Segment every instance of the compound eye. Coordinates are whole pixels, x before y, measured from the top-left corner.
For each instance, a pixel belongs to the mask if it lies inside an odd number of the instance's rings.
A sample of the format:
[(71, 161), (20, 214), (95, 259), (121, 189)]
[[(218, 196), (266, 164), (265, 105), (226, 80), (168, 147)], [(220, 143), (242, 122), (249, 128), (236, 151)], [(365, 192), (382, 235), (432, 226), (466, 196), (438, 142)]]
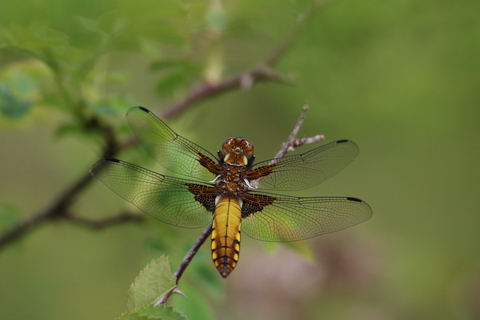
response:
[(231, 153), (233, 149), (234, 147), (235, 149), (236, 142), (235, 138), (229, 138), (223, 143), (222, 148), (222, 152), (225, 154)]
[(243, 154), (248, 158), (249, 158), (253, 156), (254, 149), (253, 145), (249, 140), (245, 139), (244, 138), (242, 142)]

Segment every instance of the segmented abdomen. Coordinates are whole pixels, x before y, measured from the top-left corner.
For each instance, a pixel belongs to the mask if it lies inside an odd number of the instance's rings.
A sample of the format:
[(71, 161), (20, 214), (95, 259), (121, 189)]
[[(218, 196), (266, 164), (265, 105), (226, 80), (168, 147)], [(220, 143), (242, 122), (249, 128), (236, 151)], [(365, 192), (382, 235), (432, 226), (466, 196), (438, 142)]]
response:
[(237, 198), (224, 197), (219, 200), (216, 206), (214, 214), (214, 218), (212, 226), (212, 244), (211, 242), (212, 258), (214, 263), (221, 276), (225, 278), (231, 273), (236, 266), (239, 258), (241, 232), (240, 234), (241, 216), (241, 207)]

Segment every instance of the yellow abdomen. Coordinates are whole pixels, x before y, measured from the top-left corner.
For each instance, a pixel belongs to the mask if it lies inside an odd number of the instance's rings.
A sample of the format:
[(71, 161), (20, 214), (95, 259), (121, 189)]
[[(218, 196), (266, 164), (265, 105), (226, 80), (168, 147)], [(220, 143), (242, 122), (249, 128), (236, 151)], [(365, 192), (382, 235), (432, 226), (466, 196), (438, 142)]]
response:
[(226, 278), (233, 270), (235, 268), (239, 258), (240, 246), (240, 240), (241, 236), (240, 232), (241, 216), (241, 207), (237, 198), (224, 197), (219, 200), (216, 206), (214, 214), (214, 218), (212, 226), (212, 244), (211, 242), (212, 258), (217, 269), (223, 278)]

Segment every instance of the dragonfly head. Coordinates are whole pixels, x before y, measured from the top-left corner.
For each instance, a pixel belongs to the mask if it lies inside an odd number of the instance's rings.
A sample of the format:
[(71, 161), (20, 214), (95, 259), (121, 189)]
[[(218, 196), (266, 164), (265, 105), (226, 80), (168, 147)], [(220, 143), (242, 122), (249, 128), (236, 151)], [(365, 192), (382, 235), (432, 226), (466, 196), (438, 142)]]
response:
[(223, 143), (222, 148), (222, 152), (224, 156), (224, 162), (231, 163), (247, 165), (249, 161), (253, 156), (254, 149), (253, 145), (249, 140), (242, 138), (235, 137), (233, 138), (229, 138)]

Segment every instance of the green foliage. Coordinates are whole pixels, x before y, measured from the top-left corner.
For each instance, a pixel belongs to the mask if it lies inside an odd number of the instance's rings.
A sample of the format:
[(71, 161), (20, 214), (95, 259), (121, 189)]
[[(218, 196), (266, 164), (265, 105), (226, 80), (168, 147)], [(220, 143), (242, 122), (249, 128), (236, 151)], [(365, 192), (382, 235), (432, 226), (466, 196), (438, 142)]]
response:
[(0, 84), (0, 113), (7, 118), (16, 119), (23, 117), (29, 111), (32, 104), (29, 100), (23, 100), (14, 95), (11, 88), (6, 84)]
[(3, 69), (0, 73), (0, 114), (4, 117), (13, 121), (17, 121), (28, 115), (35, 103), (36, 98), (42, 94), (43, 87), (39, 85), (38, 80), (45, 80), (47, 70), (34, 61), (25, 61), (12, 64)]
[(158, 259), (154, 260), (143, 269), (137, 277), (135, 281), (131, 286), (129, 290), (128, 311), (134, 311), (157, 301), (169, 291), (176, 287), (175, 281), (176, 279), (170, 271), (170, 266), (167, 258), (163, 256)]
[[(6, 118), (17, 120), (28, 115), (32, 109), (56, 109), (69, 116), (58, 131), (61, 136), (74, 133), (87, 132), (89, 114), (117, 113), (123, 117), (125, 110), (132, 106), (132, 99), (123, 93), (106, 94), (105, 90), (108, 85), (122, 83), (128, 79), (124, 73), (109, 69), (108, 61), (113, 55), (126, 52), (149, 56), (151, 64), (171, 60), (171, 55), (185, 66), (160, 75), (158, 85), (159, 92), (169, 94), (178, 87), (185, 88), (188, 84), (201, 69), (192, 67), (191, 57), (181, 53), (188, 45), (187, 41), (192, 30), (170, 15), (173, 11), (181, 16), (181, 6), (173, 2), (161, 3), (152, 0), (144, 7), (137, 5), (133, 10), (128, 2), (120, 2), (115, 10), (106, 10), (110, 6), (105, 2), (94, 10), (71, 10), (77, 13), (69, 16), (55, 15), (55, 4), (43, 0), (33, 5), (40, 11), (49, 10), (48, 18), (40, 19), (38, 15), (30, 16), (28, 11), (23, 11), (14, 19), (4, 16), (0, 28), (0, 54), (9, 60), (9, 64), (0, 71), (0, 113)], [(178, 22), (166, 27), (154, 27), (151, 23), (155, 20), (161, 21), (165, 19)], [(177, 34), (181, 30), (180, 25), (184, 26), (182, 33), (173, 42), (170, 35)], [(72, 2), (64, 5), (76, 9), (80, 2)], [(44, 72), (32, 72), (32, 61), (37, 69), (41, 68)], [(167, 54), (164, 50), (168, 47), (172, 54)], [(10, 10), (15, 11), (15, 3)]]
[(176, 279), (171, 272), (168, 257), (161, 256), (161, 257), (149, 263), (140, 273), (132, 284), (129, 290), (128, 311), (118, 318), (120, 320), (135, 320), (150, 319), (181, 320), (186, 318), (172, 308), (164, 305), (156, 306), (154, 304), (169, 291), (173, 290), (176, 286)]
[[(302, 129), (305, 135), (325, 134), (327, 139), (352, 138), (361, 145), (361, 156), (346, 173), (307, 195), (352, 195), (371, 200), (377, 216), (369, 224), (339, 237), (368, 231), (373, 245), (350, 250), (347, 256), (358, 255), (364, 264), (336, 268), (344, 256), (324, 257), (335, 269), (322, 278), (314, 292), (305, 299), (288, 286), (273, 293), (281, 295), (282, 307), (302, 310), (298, 319), (338, 319), (359, 316), (416, 319), (478, 318), (478, 308), (468, 309), (473, 292), (478, 292), (478, 184), (480, 177), (478, 167), (479, 107), (478, 84), (480, 47), (478, 43), (480, 2), (471, 0), (449, 1), (427, 0), (385, 1), (341, 0), (328, 5), (309, 21), (279, 64), (276, 71), (299, 74), (296, 87), (264, 85), (211, 100), (181, 118), (182, 134), (199, 135), (195, 140), (211, 150), (228, 135), (243, 135), (254, 140), (259, 160), (275, 153), (295, 120), (304, 101), (312, 107)], [(109, 128), (118, 140), (132, 133), (125, 120), (125, 111), (135, 104), (164, 109), (173, 100), (184, 97), (187, 89), (206, 79), (212, 82), (257, 65), (286, 34), (310, 0), (283, 1), (259, 0), (230, 1), (210, 0), (189, 1), (71, 0), (4, 0), (0, 10), (0, 61), (1, 195), (8, 205), (0, 205), (0, 230), (7, 230), (54, 201), (57, 191), (65, 190), (101, 153), (93, 154), (106, 142), (95, 122)], [(170, 226), (117, 227), (98, 234), (62, 223), (60, 228), (46, 223), (40, 232), (32, 232), (21, 252), (2, 252), (1, 319), (92, 319), (118, 316), (124, 307), (125, 283), (137, 269), (138, 259), (168, 254), (176, 267), (197, 237), (194, 231), (182, 231)], [(173, 307), (154, 307), (151, 303), (170, 287), (155, 291), (143, 280), (151, 272), (171, 281), (169, 267), (148, 266), (131, 288), (148, 288), (142, 297), (139, 291), (129, 303), (134, 306), (119, 319), (191, 318), (212, 319), (216, 303), (219, 313), (227, 309), (232, 319), (253, 318), (257, 310), (277, 310), (268, 304), (270, 295), (252, 300), (264, 286), (275, 285), (275, 271), (266, 280), (252, 265), (244, 253), (238, 268), (227, 281), (219, 277), (208, 254), (199, 251), (179, 285), (189, 298), (172, 297)], [(100, 217), (125, 204), (94, 187), (91, 198), (79, 196), (71, 214)], [(138, 147), (133, 154), (121, 154), (135, 163), (156, 170), (146, 152)], [(309, 260), (315, 251), (301, 243), (288, 244)], [(143, 237), (149, 232), (161, 239), (151, 251)], [(82, 285), (92, 278), (103, 287), (96, 292), (93, 285)], [(262, 243), (242, 246), (242, 252), (250, 252)], [(21, 135), (10, 134), (13, 128), (26, 128)], [(278, 244), (266, 243), (272, 252)], [(52, 131), (61, 139), (49, 139)], [(225, 295), (226, 285), (233, 289)]]
[(187, 318), (176, 311), (171, 307), (166, 306), (162, 305), (163, 306), (156, 306), (150, 305), (148, 306), (142, 307), (138, 309), (133, 312), (127, 313), (122, 314), (117, 320), (186, 320)]

